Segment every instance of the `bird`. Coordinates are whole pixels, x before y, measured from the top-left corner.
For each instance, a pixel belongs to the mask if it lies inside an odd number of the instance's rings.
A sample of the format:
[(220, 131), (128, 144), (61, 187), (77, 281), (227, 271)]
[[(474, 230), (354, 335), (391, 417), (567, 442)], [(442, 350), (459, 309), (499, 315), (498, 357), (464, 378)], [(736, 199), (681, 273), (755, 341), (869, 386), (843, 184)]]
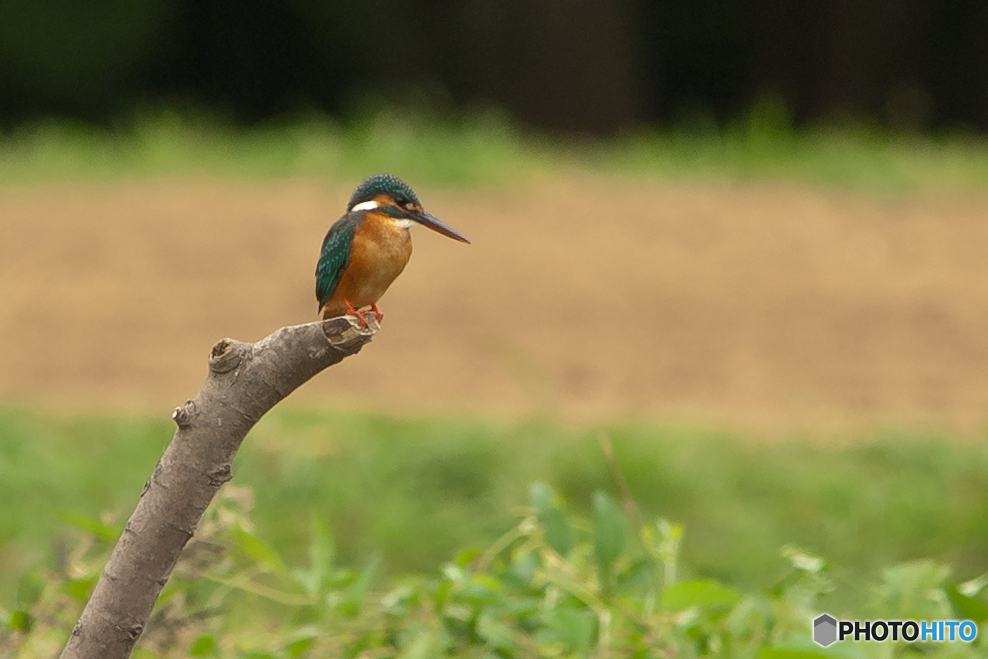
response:
[(409, 228), (418, 224), (463, 243), (471, 243), (467, 238), (425, 210), (413, 189), (398, 177), (388, 174), (378, 174), (367, 178), (360, 183), (350, 197), (345, 214), (330, 227), (323, 241), (316, 269), (316, 296), (323, 319), (346, 315), (354, 315), (365, 329), (369, 326), (361, 308), (369, 307), (379, 324), (384, 317), (376, 304), (407, 264), (413, 251)]

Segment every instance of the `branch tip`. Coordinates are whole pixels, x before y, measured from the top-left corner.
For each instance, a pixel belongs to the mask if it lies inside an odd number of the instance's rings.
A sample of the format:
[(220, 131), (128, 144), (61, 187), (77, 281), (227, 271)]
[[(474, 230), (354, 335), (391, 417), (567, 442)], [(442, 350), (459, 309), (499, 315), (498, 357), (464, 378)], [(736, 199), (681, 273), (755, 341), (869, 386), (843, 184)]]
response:
[(380, 324), (372, 317), (366, 318), (367, 326), (363, 326), (355, 316), (346, 315), (324, 320), (322, 324), (324, 334), (331, 344), (339, 350), (348, 350), (357, 349), (372, 338), (380, 329)]

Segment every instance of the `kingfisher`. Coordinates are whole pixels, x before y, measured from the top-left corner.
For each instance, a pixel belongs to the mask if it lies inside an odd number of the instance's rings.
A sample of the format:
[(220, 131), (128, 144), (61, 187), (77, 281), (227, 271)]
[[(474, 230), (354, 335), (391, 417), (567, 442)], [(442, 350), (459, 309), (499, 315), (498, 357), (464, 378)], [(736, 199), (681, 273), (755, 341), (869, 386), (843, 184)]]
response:
[(331, 226), (324, 239), (316, 270), (316, 296), (323, 319), (344, 315), (356, 316), (364, 328), (368, 326), (362, 310), (368, 306), (379, 323), (383, 317), (376, 304), (394, 280), (404, 269), (412, 253), (410, 226), (421, 225), (468, 245), (470, 240), (425, 210), (412, 188), (400, 179), (390, 174), (381, 174), (369, 177), (359, 184), (351, 196), (345, 214)]

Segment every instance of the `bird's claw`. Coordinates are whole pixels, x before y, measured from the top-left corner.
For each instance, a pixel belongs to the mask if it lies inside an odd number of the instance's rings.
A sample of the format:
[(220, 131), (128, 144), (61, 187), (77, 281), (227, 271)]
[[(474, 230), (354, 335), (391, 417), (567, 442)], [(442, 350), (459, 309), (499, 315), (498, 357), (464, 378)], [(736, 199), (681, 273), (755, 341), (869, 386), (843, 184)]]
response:
[(364, 329), (369, 329), (368, 323), (362, 312), (354, 308), (349, 301), (345, 301), (346, 308), (349, 315), (355, 316), (359, 321), (361, 325)]

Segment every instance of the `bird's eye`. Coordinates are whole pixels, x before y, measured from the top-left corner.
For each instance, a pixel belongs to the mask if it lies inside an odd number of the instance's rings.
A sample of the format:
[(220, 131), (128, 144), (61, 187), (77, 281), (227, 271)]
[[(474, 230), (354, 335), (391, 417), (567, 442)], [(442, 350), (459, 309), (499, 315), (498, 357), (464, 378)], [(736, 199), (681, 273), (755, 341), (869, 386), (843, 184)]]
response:
[(403, 205), (404, 208), (409, 211), (414, 210), (415, 205), (414, 203), (410, 201), (406, 201)]

